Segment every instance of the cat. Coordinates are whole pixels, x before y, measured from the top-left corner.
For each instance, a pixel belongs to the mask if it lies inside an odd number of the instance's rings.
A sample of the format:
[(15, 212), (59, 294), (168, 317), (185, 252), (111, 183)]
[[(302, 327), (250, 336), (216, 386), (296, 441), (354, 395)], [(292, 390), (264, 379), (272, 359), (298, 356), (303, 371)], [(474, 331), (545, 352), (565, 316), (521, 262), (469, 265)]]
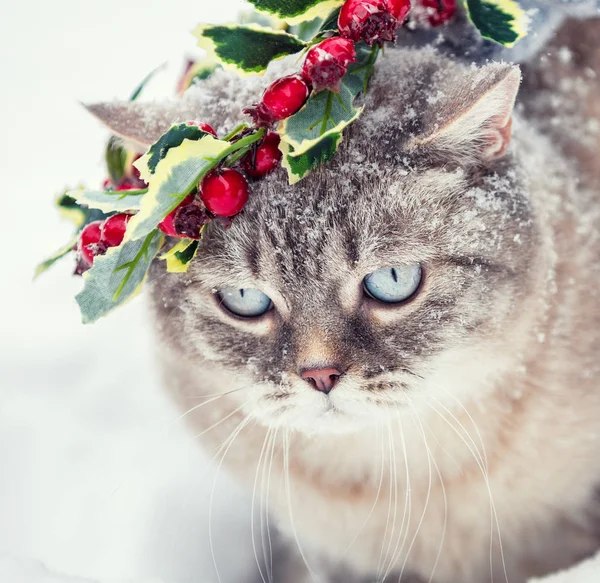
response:
[[(263, 578), (278, 582), (395, 581), (450, 583), (522, 582), (573, 564), (600, 549), (600, 239), (600, 81), (600, 54), (593, 40), (600, 38), (600, 19), (568, 22), (542, 53), (519, 68), (502, 62), (470, 67), (431, 48), (391, 48), (378, 63), (359, 120), (349, 128), (334, 159), (292, 187), (282, 169), (252, 185), (251, 201), (229, 230), (211, 224), (187, 275), (165, 273), (163, 261), (153, 266), (150, 285), (164, 383), (207, 448), (252, 489), (280, 535), (259, 563)], [(254, 102), (270, 78), (244, 79), (220, 71), (190, 90), (182, 101), (165, 104), (97, 104), (89, 108), (118, 135), (142, 151), (174, 122), (195, 119), (211, 123), (222, 135), (242, 120), (241, 108)]]

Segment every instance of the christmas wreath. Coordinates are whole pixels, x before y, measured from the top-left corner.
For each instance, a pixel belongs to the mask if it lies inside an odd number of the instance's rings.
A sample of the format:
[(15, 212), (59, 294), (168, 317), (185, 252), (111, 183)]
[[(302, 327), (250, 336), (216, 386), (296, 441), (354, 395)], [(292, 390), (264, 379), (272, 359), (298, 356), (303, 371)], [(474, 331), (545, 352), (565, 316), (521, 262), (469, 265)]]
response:
[[(206, 224), (218, 220), (226, 229), (243, 209), (251, 193), (248, 178), (259, 179), (281, 164), (287, 171), (290, 183), (296, 183), (321, 164), (331, 159), (342, 140), (344, 130), (359, 117), (363, 109), (355, 103), (358, 96), (368, 90), (369, 79), (386, 43), (394, 42), (397, 28), (419, 25), (434, 27), (445, 25), (456, 14), (456, 0), (412, 0), (374, 0), (250, 0), (257, 12), (250, 23), (230, 25), (199, 25), (194, 32), (200, 47), (207, 49), (212, 62), (189, 63), (177, 89), (180, 94), (197, 80), (208, 77), (217, 66), (246, 75), (262, 75), (272, 61), (291, 55), (300, 56), (298, 73), (278, 79), (265, 88), (260, 101), (243, 109), (249, 120), (225, 136), (219, 136), (209, 124), (193, 121), (173, 125), (142, 156), (131, 151), (115, 136), (111, 137), (105, 150), (108, 176), (100, 190), (79, 189), (66, 191), (57, 201), (59, 209), (76, 223), (76, 232), (66, 245), (37, 268), (38, 274), (66, 255), (76, 256), (75, 274), (83, 275), (84, 288), (76, 297), (85, 323), (97, 320), (139, 292), (154, 258), (163, 259), (169, 272), (185, 272), (196, 254)], [(466, 13), (482, 36), (509, 47), (526, 34), (528, 17), (514, 0), (463, 0)], [(135, 101), (143, 89), (147, 78), (130, 97)]]

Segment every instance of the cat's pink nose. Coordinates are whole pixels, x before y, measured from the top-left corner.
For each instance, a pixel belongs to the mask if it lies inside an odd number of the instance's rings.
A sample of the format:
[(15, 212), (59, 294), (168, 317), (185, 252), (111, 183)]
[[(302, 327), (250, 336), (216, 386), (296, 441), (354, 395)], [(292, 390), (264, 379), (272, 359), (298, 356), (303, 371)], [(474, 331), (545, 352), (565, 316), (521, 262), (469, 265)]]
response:
[(317, 390), (327, 394), (334, 388), (342, 374), (342, 372), (335, 368), (325, 368), (321, 369), (305, 370), (300, 373), (301, 378), (307, 381), (311, 386)]

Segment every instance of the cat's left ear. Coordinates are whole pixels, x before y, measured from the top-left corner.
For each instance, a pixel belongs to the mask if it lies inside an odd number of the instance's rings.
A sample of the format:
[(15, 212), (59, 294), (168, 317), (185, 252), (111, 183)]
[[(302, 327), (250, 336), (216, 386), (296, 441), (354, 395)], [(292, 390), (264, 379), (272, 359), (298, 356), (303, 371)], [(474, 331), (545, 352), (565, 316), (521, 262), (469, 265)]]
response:
[(521, 79), (519, 67), (505, 64), (492, 64), (479, 69), (470, 70), (464, 77), (453, 79), (450, 85), (441, 89), (442, 97), (430, 106), (423, 119), (423, 132), (409, 142), (409, 147), (423, 148), (440, 159), (451, 160), (462, 165), (488, 161), (502, 156), (506, 151), (510, 141), (512, 116), (514, 106)]
[(119, 137), (130, 147), (143, 154), (155, 142), (174, 124), (196, 119), (199, 112), (198, 104), (190, 100), (174, 100), (160, 103), (144, 102), (112, 102), (91, 104), (85, 105), (86, 109), (109, 129), (111, 133)]

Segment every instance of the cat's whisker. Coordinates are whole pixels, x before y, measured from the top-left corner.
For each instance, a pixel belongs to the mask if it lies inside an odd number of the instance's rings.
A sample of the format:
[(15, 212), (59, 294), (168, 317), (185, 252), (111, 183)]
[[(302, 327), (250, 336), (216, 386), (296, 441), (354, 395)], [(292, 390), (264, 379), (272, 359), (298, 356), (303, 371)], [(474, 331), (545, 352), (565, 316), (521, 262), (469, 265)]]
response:
[(412, 404), (416, 419), (420, 427), (421, 433), (428, 457), (435, 469), (439, 479), (444, 503), (444, 520), (442, 533), (438, 552), (436, 556), (430, 577), (428, 583), (432, 583), (438, 564), (440, 560), (444, 544), (446, 534), (448, 519), (448, 507), (447, 496), (443, 478), (438, 465), (427, 441), (424, 429), (424, 421), (419, 416), (413, 405)]
[[(429, 394), (428, 397), (434, 399), (464, 430), (467, 435), (468, 435), (482, 460), (486, 469), (487, 469), (488, 465), (487, 453), (483, 439), (478, 427), (469, 411), (456, 396), (439, 384), (435, 383), (433, 386), (443, 392), (455, 401), (458, 406), (463, 410), (471, 422), (479, 440), (481, 446), (481, 450), (479, 450), (469, 432), (450, 410), (446, 407), (437, 399), (433, 395)], [(421, 380), (425, 380), (423, 376), (409, 369), (404, 370)]]
[[(226, 392), (206, 396), (208, 400), (188, 410), (174, 419), (164, 423), (157, 431), (160, 435), (167, 432), (171, 429), (189, 413), (215, 401), (224, 396), (249, 388), (254, 385), (248, 385), (248, 386)], [(123, 476), (117, 486), (111, 491), (111, 496), (115, 495), (125, 483), (136, 468), (136, 464), (139, 458), (149, 446), (148, 442), (144, 442), (131, 457), (132, 459), (128, 466), (127, 474)], [(226, 419), (222, 419), (216, 424), (207, 430), (198, 435), (190, 437), (194, 440), (208, 431)]]
[(198, 439), (210, 431), (211, 431), (235, 415), (245, 407), (248, 403), (243, 403), (225, 416), (221, 418), (213, 424), (208, 427), (204, 429), (199, 433), (192, 436), (193, 441), (194, 440)]
[[(273, 550), (270, 529), (269, 499), (270, 491), (270, 485), (274, 458), (276, 441), (278, 430), (277, 426), (273, 429), (270, 447), (269, 463), (266, 486), (265, 505), (265, 509), (266, 531), (268, 547), (268, 557), (265, 557), (265, 563), (268, 567), (267, 573), (269, 582), (273, 583)], [(264, 553), (267, 554), (267, 547), (265, 544), (264, 549)]]
[[(383, 536), (381, 542), (381, 547), (377, 571), (377, 580), (379, 581), (382, 570), (387, 558), (387, 551), (384, 558), (384, 547), (385, 543), (388, 538), (388, 533), (390, 526), (390, 519), (392, 511), (392, 503), (393, 481), (394, 477), (391, 471), (392, 462), (391, 458), (392, 454), (391, 445), (392, 441), (391, 436), (391, 424), (388, 416), (387, 422), (388, 438), (388, 460), (389, 458), (388, 469), (389, 481), (388, 510), (386, 514), (386, 524)], [(388, 541), (388, 551), (391, 543)]]
[[(390, 451), (390, 469), (391, 483), (394, 494), (394, 508), (392, 516), (392, 526), (385, 557), (382, 569), (385, 567), (383, 576), (380, 578), (383, 582), (393, 567), (395, 559), (394, 552), (392, 552), (392, 546), (395, 539), (396, 527), (398, 508), (398, 488), (397, 461), (395, 445), (391, 423), (391, 419), (388, 418), (388, 428)], [(398, 541), (402, 535), (402, 530), (398, 535)]]
[[(406, 485), (405, 486), (405, 506), (401, 528), (401, 534), (404, 530), (404, 534), (402, 537), (402, 541), (397, 552), (394, 562), (395, 563), (401, 555), (409, 535), (412, 513), (412, 488), (410, 478), (410, 474), (406, 442), (404, 432), (404, 428), (402, 424), (402, 417), (399, 413), (398, 420), (398, 428), (399, 428), (406, 473), (405, 478)], [(404, 529), (405, 520), (406, 518), (406, 529)]]
[(185, 417), (203, 407), (220, 399), (224, 397), (253, 387), (256, 383), (252, 383), (241, 387), (239, 387), (222, 393), (218, 393), (206, 396), (198, 397), (199, 398), (206, 398), (207, 400), (199, 404), (192, 407), (181, 414), (172, 422), (174, 424), (184, 419)]
[(472, 424), (474, 428), (481, 445), (482, 451), (484, 458), (486, 470), (488, 467), (488, 461), (487, 454), (483, 438), (480, 431), (478, 426), (473, 418), (471, 414), (468, 410), (458, 398), (449, 391), (442, 386), (434, 385), (441, 390), (451, 398), (452, 398), (457, 405), (462, 409)]
[(286, 494), (287, 498), (290, 522), (295, 541), (300, 555), (312, 579), (315, 583), (319, 582), (313, 570), (310, 566), (307, 560), (303, 549), (300, 543), (295, 525), (291, 497), (290, 477), (289, 466), (290, 434), (290, 430), (285, 427), (284, 436), (284, 446), (283, 450), (284, 460), (284, 477)]
[(344, 558), (352, 546), (356, 541), (368, 523), (373, 514), (378, 503), (382, 488), (385, 466), (385, 456), (383, 434), (383, 428), (380, 422), (377, 426), (378, 430), (378, 440), (381, 446), (380, 449), (380, 462), (381, 466), (379, 482), (377, 492), (371, 508), (366, 518), (350, 542), (343, 551), (342, 556)]
[[(490, 497), (490, 511), (491, 515), (490, 526), (490, 570), (493, 581), (493, 545), (494, 535), (493, 530), (495, 522), (498, 536), (499, 547), (505, 579), (507, 578), (504, 553), (500, 528), (489, 484), (488, 460), (485, 445), (480, 431), (472, 416), (468, 410), (456, 396), (443, 387), (436, 385), (436, 386), (455, 401), (458, 406), (463, 410), (473, 426), (481, 445), (481, 449), (480, 456), (483, 455), (482, 461), (485, 468), (485, 478)], [(474, 445), (473, 440), (466, 428), (452, 413), (449, 409), (442, 404), (439, 400), (431, 396), (461, 427), (469, 437)]]
[[(408, 534), (408, 525), (406, 521), (407, 516), (407, 512), (409, 512), (409, 482), (407, 453), (404, 440), (403, 428), (401, 426), (401, 412), (397, 409), (398, 417), (397, 415), (398, 428), (400, 432), (402, 445), (403, 445), (403, 453), (402, 453), (406, 469), (405, 484), (405, 494), (403, 514), (399, 532), (389, 565), (383, 578), (382, 581), (386, 578), (393, 569), (398, 560), (400, 554)], [(396, 474), (396, 483), (397, 481), (397, 472)]]
[(214, 567), (218, 582), (221, 583), (221, 579), (214, 550), (214, 544), (212, 534), (212, 518), (214, 495), (219, 472), (225, 458), (229, 450), (236, 438), (247, 425), (252, 417), (249, 413), (237, 426), (219, 448), (215, 456), (224, 448), (223, 454), (216, 469), (210, 496), (209, 501), (208, 526), (209, 542), (209, 546)]
[[(405, 555), (405, 559), (400, 572), (399, 580), (401, 581), (412, 549), (417, 539), (420, 530), (423, 524), (431, 497), (433, 477), (432, 474), (432, 463), (431, 456), (428, 456), (428, 487), (424, 507), (415, 531)], [(412, 409), (418, 423), (420, 423), (419, 417), (417, 411), (409, 400), (408, 403)]]
[[(257, 488), (262, 462), (271, 433), (271, 429), (269, 428), (265, 435), (257, 463), (252, 493), (251, 512), (251, 537), (254, 556), (255, 560), (262, 582), (267, 583), (267, 579), (263, 573), (263, 568), (259, 560), (256, 544), (254, 531), (255, 529), (255, 505)], [(261, 545), (262, 543), (262, 516), (260, 516), (261, 522)], [(263, 548), (263, 555), (264, 553), (264, 546)]]
[[(466, 434), (469, 438), (473, 447), (471, 446), (460, 431), (452, 424), (448, 418), (435, 408), (431, 402), (428, 402), (429, 407), (443, 419), (465, 445), (473, 457), (482, 474), (488, 495), (490, 504), (490, 572), (493, 581), (493, 556), (494, 524), (496, 527), (496, 531), (498, 535), (499, 550), (501, 559), (505, 582), (508, 583), (508, 578), (502, 540), (501, 530), (490, 484), (487, 468), (484, 466), (483, 459), (472, 438), (464, 425), (453, 416), (459, 426)], [(439, 401), (431, 395), (429, 397), (439, 404)], [(474, 448), (479, 455), (475, 455)]]

